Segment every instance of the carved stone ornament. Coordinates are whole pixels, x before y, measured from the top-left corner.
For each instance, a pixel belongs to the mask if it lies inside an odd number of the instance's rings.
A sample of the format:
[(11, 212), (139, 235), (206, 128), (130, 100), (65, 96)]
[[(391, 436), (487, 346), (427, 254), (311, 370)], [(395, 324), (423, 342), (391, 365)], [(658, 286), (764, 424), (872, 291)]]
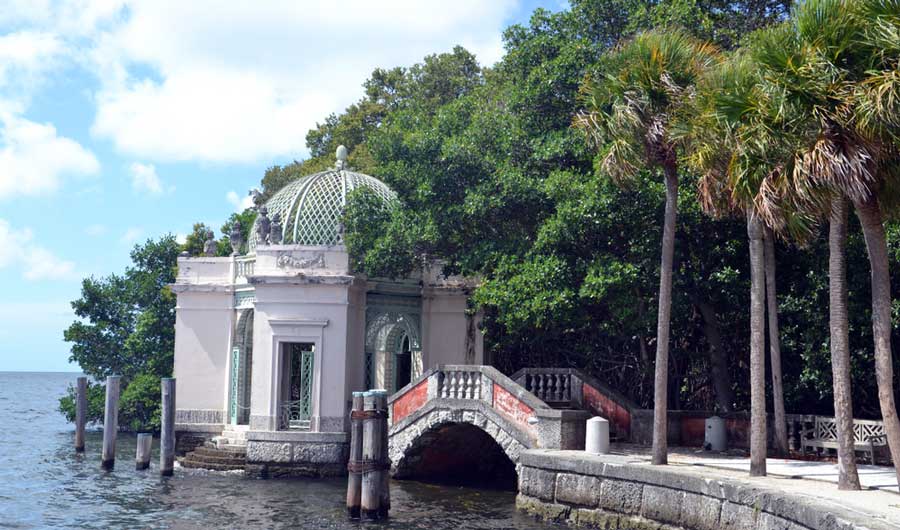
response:
[(282, 254), (277, 257), (276, 264), (280, 269), (300, 269), (321, 268), (325, 267), (325, 255), (320, 253), (310, 258), (299, 258), (295, 257), (290, 254)]
[(270, 221), (267, 214), (267, 210), (266, 206), (261, 206), (259, 210), (259, 215), (257, 221), (257, 237), (259, 244), (267, 244), (270, 231)]
[(281, 245), (283, 237), (283, 232), (280, 215), (279, 213), (275, 213), (272, 219), (270, 227), (269, 238), (269, 243), (272, 245)]
[(204, 244), (203, 251), (204, 256), (209, 257), (213, 257), (216, 255), (217, 245), (212, 231), (208, 231), (206, 235), (207, 238)]
[(244, 241), (243, 233), (239, 222), (235, 222), (232, 227), (229, 237), (232, 248), (232, 255), (239, 255)]

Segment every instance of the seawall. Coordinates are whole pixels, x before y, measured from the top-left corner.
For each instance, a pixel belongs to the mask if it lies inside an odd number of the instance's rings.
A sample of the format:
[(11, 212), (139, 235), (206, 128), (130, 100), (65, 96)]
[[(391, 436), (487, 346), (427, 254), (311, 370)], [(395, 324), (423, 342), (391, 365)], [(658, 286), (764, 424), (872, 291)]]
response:
[[(691, 530), (895, 530), (897, 526), (864, 513), (817, 498), (730, 478), (719, 477), (708, 468), (681, 466), (654, 466), (618, 455), (591, 455), (577, 451), (527, 450), (520, 455), (518, 508), (547, 520), (563, 521), (580, 526), (627, 530), (665, 529), (676, 528)], [(822, 484), (817, 487), (834, 487)]]

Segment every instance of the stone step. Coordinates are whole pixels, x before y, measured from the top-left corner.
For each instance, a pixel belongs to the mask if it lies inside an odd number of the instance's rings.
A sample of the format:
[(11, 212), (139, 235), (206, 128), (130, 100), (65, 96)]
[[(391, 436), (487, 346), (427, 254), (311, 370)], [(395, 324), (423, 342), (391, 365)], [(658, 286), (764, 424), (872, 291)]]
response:
[(239, 458), (225, 455), (221, 456), (201, 455), (193, 453), (188, 453), (183, 460), (195, 463), (207, 463), (214, 464), (237, 465), (243, 466), (246, 462), (246, 458)]
[(185, 459), (181, 462), (182, 468), (203, 469), (217, 471), (243, 471), (245, 468), (244, 464), (218, 464), (202, 462), (197, 462)]
[(193, 452), (198, 455), (205, 456), (227, 456), (235, 458), (246, 458), (246, 447), (234, 446), (228, 446), (220, 448), (213, 446), (202, 446), (196, 448)]
[(238, 430), (227, 428), (223, 431), (222, 436), (229, 439), (242, 440), (246, 440), (247, 434), (247, 430)]
[(246, 446), (247, 443), (246, 438), (232, 438), (224, 435), (220, 435), (212, 438), (211, 443), (218, 448), (222, 448), (226, 446)]

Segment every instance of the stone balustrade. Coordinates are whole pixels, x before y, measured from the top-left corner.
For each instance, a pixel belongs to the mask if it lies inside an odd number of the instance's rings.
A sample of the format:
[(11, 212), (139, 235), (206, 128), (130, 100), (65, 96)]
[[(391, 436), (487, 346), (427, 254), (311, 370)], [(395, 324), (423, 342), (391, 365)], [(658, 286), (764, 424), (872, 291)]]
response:
[(234, 284), (244, 284), (248, 283), (248, 277), (253, 276), (255, 272), (255, 266), (256, 260), (255, 256), (241, 256), (235, 258), (234, 269)]

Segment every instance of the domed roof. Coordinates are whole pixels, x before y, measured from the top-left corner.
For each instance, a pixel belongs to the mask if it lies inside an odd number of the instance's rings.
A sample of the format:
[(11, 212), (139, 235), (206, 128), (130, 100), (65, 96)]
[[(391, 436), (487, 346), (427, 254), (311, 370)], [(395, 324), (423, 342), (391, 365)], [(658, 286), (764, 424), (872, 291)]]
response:
[[(397, 196), (386, 184), (371, 176), (346, 170), (346, 149), (341, 146), (337, 152), (338, 159), (335, 168), (301, 177), (288, 183), (265, 203), (269, 220), (274, 219), (276, 214), (280, 217), (283, 230), (283, 244), (292, 244), (316, 246), (327, 246), (341, 243), (341, 217), (347, 201), (348, 194), (355, 189), (362, 187), (367, 188), (386, 203), (393, 202)], [(250, 252), (254, 252), (258, 242), (257, 220), (251, 230), (248, 244)]]

